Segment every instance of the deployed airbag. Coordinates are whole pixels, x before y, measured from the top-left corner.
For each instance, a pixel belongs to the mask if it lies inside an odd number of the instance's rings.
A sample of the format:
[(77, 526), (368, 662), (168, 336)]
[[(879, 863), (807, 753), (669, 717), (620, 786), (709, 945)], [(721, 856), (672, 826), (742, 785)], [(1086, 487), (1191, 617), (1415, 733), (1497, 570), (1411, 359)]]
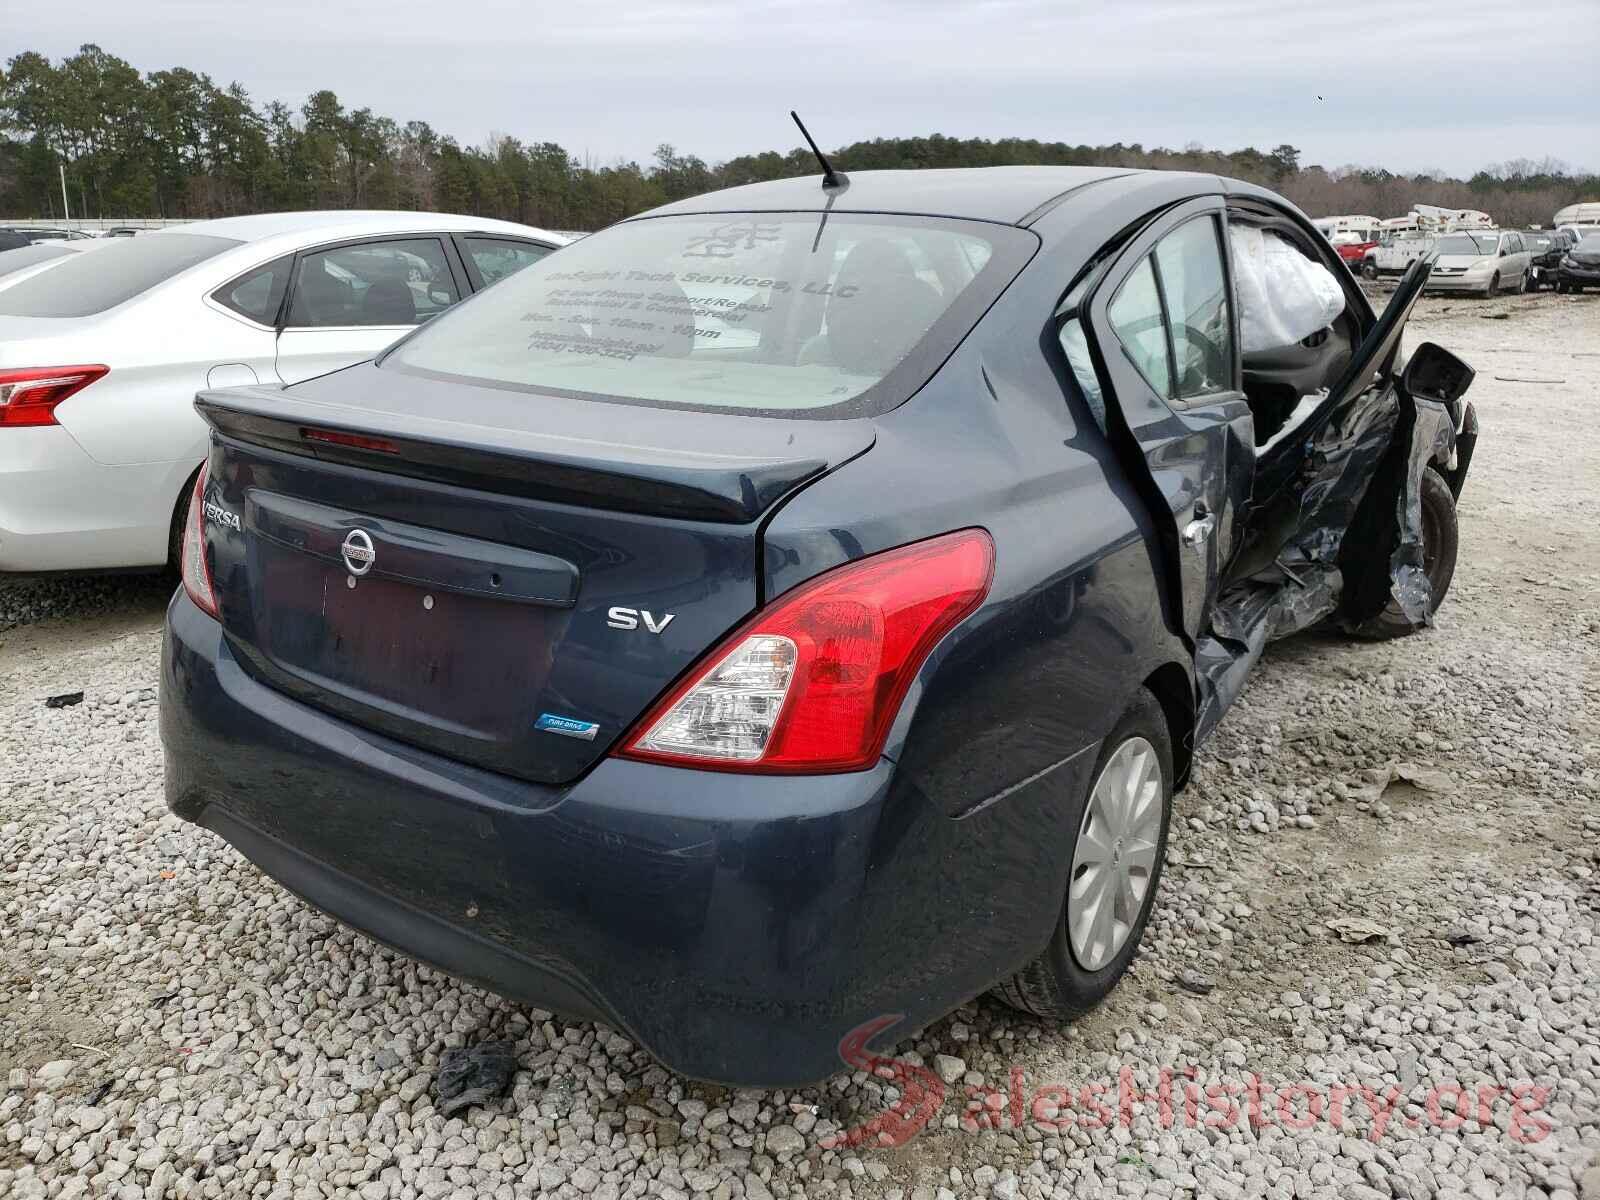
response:
[(1305, 256), (1288, 241), (1274, 233), (1246, 225), (1229, 224), (1235, 270), (1235, 285), (1239, 304), (1242, 352), (1246, 355), (1296, 343), (1331, 324), (1345, 308), (1345, 294), (1331, 270)]

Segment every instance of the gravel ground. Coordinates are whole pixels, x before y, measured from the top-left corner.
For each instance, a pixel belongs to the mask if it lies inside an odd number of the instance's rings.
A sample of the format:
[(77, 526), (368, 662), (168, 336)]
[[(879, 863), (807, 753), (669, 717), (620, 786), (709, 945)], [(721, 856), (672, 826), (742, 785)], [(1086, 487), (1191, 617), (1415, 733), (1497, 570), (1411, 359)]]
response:
[[(1462, 503), (1462, 562), (1436, 631), (1385, 645), (1309, 636), (1276, 645), (1200, 760), (1174, 824), (1171, 865), (1141, 959), (1107, 1005), (1072, 1027), (1041, 1026), (984, 998), (896, 1049), (949, 1081), (949, 1096), (921, 1135), (898, 1147), (824, 1148), (888, 1101), (883, 1082), (858, 1071), (801, 1092), (730, 1091), (673, 1077), (612, 1031), (524, 1009), (407, 961), (305, 908), (216, 839), (166, 815), (154, 710), (161, 585), (53, 584), (0, 592), (0, 892), (0, 1196), (223, 1196), (799, 1198), (950, 1200), (957, 1196), (1454, 1197), (1600, 1200), (1600, 537), (1592, 517), (1600, 476), (1600, 297), (1542, 296), (1483, 302), (1423, 301), (1412, 327), (1473, 361), (1484, 435)], [(504, 1099), (445, 1120), (429, 1088), (442, 1052), (495, 1038), (514, 1042), (517, 1072)], [(1231, 1122), (1227, 1094), (1258, 1079), (1267, 1099)], [(44, 696), (82, 689), (82, 705), (46, 710)], [(1175, 1072), (1171, 1107), (1155, 1099), (1163, 1067)]]

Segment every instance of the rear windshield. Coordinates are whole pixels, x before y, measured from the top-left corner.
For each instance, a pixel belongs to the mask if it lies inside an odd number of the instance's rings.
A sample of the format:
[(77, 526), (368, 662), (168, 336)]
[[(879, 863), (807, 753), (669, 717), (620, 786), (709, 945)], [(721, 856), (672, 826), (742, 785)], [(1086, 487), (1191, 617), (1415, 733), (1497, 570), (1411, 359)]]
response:
[(73, 252), (59, 245), (53, 245), (46, 243), (38, 243), (0, 252), (0, 280), (24, 268), (54, 259), (70, 256)]
[(1038, 246), (1036, 236), (1013, 227), (921, 217), (803, 213), (667, 216), (620, 224), (541, 260), (430, 323), (384, 358), (383, 366), (513, 388), (645, 405), (766, 415), (834, 417), (869, 415), (901, 403), (926, 380)]
[(241, 243), (236, 240), (201, 235), (164, 232), (126, 239), (83, 253), (0, 292), (0, 315), (36, 317), (82, 317), (97, 314), (127, 301), (180, 272)]

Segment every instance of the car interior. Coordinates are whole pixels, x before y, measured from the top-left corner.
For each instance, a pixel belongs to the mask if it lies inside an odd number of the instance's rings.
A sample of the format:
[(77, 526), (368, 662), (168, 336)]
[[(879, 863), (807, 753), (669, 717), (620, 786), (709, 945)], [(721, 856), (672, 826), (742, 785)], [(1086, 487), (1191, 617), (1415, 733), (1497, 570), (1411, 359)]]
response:
[[(1361, 338), (1360, 326), (1347, 305), (1330, 323), (1286, 344), (1261, 347), (1245, 346), (1241, 358), (1243, 388), (1252, 413), (1257, 453), (1267, 452), (1311, 416), (1348, 367)], [(1304, 256), (1313, 267), (1332, 273), (1308, 247), (1303, 233), (1287, 219), (1248, 211), (1229, 211), (1230, 224), (1258, 229), (1266, 236), (1279, 238)], [(1293, 304), (1294, 297), (1278, 295), (1269, 299), (1282, 304)], [(1241, 294), (1241, 310), (1250, 299)], [(1241, 311), (1241, 324), (1251, 315)]]

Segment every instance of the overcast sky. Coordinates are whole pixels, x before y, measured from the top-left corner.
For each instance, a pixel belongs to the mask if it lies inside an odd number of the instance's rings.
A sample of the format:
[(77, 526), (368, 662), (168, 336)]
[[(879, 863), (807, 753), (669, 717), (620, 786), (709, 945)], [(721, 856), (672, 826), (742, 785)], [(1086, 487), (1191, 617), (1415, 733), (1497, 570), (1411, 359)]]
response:
[(243, 84), (257, 101), (282, 99), (298, 106), (312, 89), (331, 88), (347, 106), (429, 123), (465, 143), (482, 144), (491, 132), (559, 142), (579, 158), (646, 160), (661, 141), (709, 160), (799, 144), (786, 113), (797, 107), (825, 148), (882, 135), (1021, 136), (1090, 144), (1116, 142), (1228, 149), (1294, 143), (1306, 165), (1374, 164), (1405, 171), (1439, 167), (1459, 175), (1509, 158), (1548, 156), (1600, 169), (1600, 11), (1592, 0), (1389, 2), (1279, 0), (623, 0), (599, 4), (488, 0), (398, 4), (391, 0), (80, 0), (72, 4), (11, 4), (0, 56), (31, 48), (58, 58), (91, 40), (146, 71), (180, 65)]

